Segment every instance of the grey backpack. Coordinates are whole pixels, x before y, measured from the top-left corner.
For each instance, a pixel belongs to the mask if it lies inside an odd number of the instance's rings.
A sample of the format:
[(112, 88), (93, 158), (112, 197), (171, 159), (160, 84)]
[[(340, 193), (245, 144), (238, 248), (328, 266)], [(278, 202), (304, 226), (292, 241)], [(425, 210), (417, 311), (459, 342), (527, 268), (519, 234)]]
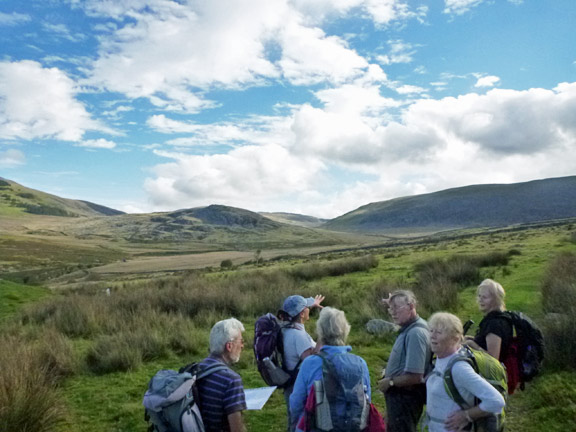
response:
[(145, 408), (145, 419), (150, 423), (149, 432), (204, 432), (205, 430), (201, 414), (198, 406), (196, 386), (198, 380), (220, 370), (228, 368), (220, 363), (201, 370), (196, 363), (185, 368), (186, 372), (179, 372), (172, 370), (159, 370), (150, 381), (142, 403)]

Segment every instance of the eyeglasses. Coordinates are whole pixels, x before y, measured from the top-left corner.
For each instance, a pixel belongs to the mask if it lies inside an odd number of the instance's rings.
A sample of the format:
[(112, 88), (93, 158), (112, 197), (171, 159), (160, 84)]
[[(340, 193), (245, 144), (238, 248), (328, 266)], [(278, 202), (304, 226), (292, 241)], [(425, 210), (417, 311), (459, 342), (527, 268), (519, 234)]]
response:
[(409, 304), (404, 304), (406, 305), (403, 305), (395, 307), (389, 307), (389, 313), (395, 313), (399, 311), (401, 309), (409, 306)]

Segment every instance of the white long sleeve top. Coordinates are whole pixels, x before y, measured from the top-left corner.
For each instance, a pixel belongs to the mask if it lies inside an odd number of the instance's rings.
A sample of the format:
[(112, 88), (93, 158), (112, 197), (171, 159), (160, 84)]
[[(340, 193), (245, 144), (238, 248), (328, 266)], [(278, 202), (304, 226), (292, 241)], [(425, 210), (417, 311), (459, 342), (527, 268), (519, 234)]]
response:
[[(456, 388), (467, 403), (472, 407), (476, 396), (480, 401), (479, 408), (484, 411), (496, 414), (500, 413), (505, 404), (505, 400), (497, 390), (478, 374), (474, 370), (466, 361), (457, 361), (454, 365), (452, 371), (453, 378)], [(427, 395), (427, 406), (426, 411), (429, 418), (429, 432), (447, 432), (443, 423), (450, 413), (462, 409), (449, 396), (445, 390), (443, 376), (450, 361), (457, 353), (450, 356), (437, 359), (434, 371), (426, 381)]]

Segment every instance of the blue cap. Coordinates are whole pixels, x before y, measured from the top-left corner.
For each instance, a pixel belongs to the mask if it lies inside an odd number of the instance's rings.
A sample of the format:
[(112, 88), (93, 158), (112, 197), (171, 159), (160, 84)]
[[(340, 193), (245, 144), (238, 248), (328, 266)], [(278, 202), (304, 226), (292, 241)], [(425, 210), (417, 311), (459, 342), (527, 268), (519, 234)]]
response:
[(287, 313), (290, 317), (294, 318), (299, 314), (307, 307), (313, 306), (315, 300), (311, 297), (305, 298), (299, 295), (294, 295), (285, 299), (282, 310)]

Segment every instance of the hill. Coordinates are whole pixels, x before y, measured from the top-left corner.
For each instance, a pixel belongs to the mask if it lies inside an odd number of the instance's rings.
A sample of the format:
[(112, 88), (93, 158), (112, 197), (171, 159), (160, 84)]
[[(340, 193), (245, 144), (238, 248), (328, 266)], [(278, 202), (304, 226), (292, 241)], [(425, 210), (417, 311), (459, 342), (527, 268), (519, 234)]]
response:
[(266, 212), (260, 212), (261, 215), (273, 220), (279, 222), (287, 224), (311, 228), (316, 228), (327, 222), (327, 220), (311, 216), (304, 215), (292, 213), (280, 212), (274, 212), (270, 213)]
[(122, 241), (132, 243), (162, 243), (187, 244), (195, 249), (217, 250), (228, 249), (242, 250), (267, 247), (286, 248), (304, 245), (330, 245), (342, 243), (342, 236), (299, 226), (285, 224), (247, 210), (221, 205), (212, 205), (205, 207), (158, 213), (144, 214), (128, 214), (102, 218), (89, 218), (76, 223), (57, 226), (56, 230), (81, 238), (113, 238), (115, 242)]
[(389, 233), (415, 232), (428, 233), (457, 229), (488, 227), (496, 227), (519, 224), (523, 224), (576, 217), (576, 176), (571, 176), (511, 184), (476, 185), (450, 189), (433, 193), (398, 198), (386, 201), (368, 204), (326, 223), (321, 227), (330, 230), (354, 232)]
[(13, 181), (0, 177), (0, 215), (8, 215), (31, 214), (51, 216), (76, 217), (107, 216), (123, 214), (123, 212), (86, 201), (67, 199), (25, 187)]

